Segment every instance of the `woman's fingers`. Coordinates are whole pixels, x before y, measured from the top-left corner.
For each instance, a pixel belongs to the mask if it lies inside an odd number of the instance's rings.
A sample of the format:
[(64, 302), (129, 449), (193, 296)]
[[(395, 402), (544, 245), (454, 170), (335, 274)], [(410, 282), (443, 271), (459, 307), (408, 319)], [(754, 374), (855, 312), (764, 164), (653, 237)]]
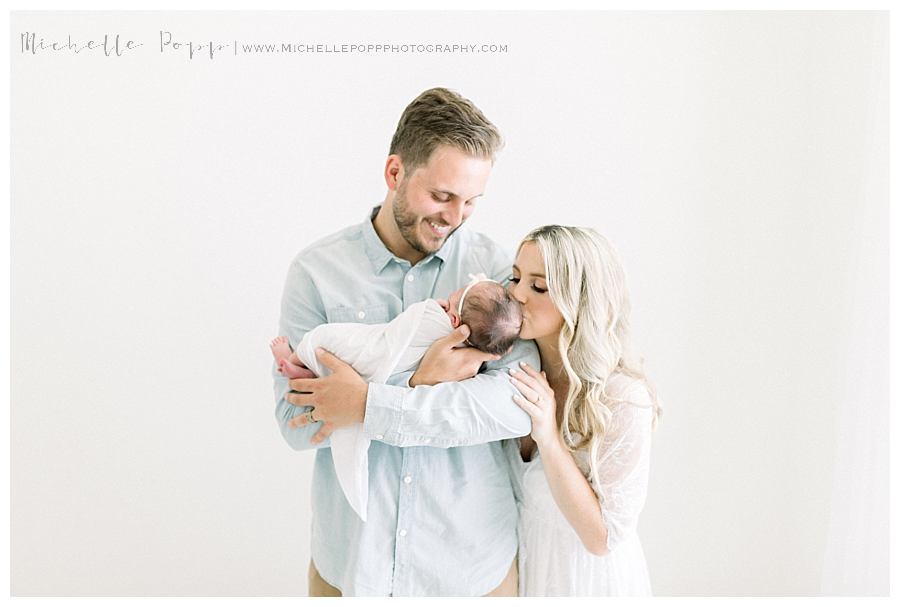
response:
[(538, 391), (540, 388), (539, 384), (534, 379), (523, 372), (518, 371), (514, 370), (510, 370), (510, 376), (521, 382), (523, 384), (529, 387), (533, 390)]
[(544, 379), (545, 376), (542, 377), (542, 373), (539, 372), (534, 368), (523, 361), (520, 361), (520, 366), (526, 374), (538, 380)]
[(522, 395), (529, 401), (533, 403), (537, 402), (539, 395), (536, 390), (525, 384), (515, 377), (511, 377), (510, 381)]
[(527, 413), (532, 417), (534, 417), (540, 414), (540, 409), (525, 398), (520, 395), (513, 395), (512, 399), (519, 406)]
[(545, 380), (539, 376), (536, 378), (528, 376), (524, 373), (511, 370), (510, 373), (512, 379), (519, 382), (519, 385), (525, 385), (533, 393), (534, 397), (529, 394), (524, 394), (535, 403), (539, 397), (547, 399), (549, 401), (554, 401), (553, 392)]
[(523, 372), (521, 378), (536, 389), (544, 391), (548, 393), (553, 393), (546, 379), (546, 375), (542, 372), (538, 372), (532, 367), (526, 363), (520, 362)]

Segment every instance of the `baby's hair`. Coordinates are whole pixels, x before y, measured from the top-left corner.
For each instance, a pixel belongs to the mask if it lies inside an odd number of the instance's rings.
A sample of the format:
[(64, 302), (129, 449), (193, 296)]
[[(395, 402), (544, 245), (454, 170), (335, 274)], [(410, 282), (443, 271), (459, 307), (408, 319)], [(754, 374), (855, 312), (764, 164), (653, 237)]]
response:
[(497, 283), (484, 281), (484, 287), (471, 289), (464, 300), (464, 309), (460, 310), (460, 318), (470, 329), (469, 343), (474, 347), (487, 353), (501, 355), (506, 353), (519, 336), (522, 323), (522, 311), (519, 302), (512, 298), (507, 290)]

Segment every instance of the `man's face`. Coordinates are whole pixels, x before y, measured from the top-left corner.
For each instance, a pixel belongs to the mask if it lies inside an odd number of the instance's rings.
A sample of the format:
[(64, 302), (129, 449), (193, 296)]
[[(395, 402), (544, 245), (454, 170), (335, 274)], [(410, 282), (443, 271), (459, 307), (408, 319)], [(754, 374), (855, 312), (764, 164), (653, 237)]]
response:
[(451, 146), (441, 146), (434, 151), (426, 164), (418, 167), (410, 174), (404, 174), (398, 185), (392, 204), (393, 214), (401, 236), (414, 251), (426, 256), (439, 250), (446, 240), (473, 212), (476, 199), (482, 195), (492, 166), (491, 160), (471, 156)]

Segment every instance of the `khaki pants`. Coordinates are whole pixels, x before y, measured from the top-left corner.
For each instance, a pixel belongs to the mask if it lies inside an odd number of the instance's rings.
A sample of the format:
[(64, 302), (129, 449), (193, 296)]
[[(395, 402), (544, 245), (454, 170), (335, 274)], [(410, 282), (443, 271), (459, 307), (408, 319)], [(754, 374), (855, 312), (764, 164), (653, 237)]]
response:
[[(316, 569), (312, 561), (310, 561), (308, 572), (309, 589), (308, 596), (313, 597), (338, 597), (342, 596), (340, 591), (323, 580)], [(501, 582), (499, 586), (485, 596), (517, 596), (518, 577), (517, 566), (517, 558), (514, 558), (509, 571), (505, 579)]]

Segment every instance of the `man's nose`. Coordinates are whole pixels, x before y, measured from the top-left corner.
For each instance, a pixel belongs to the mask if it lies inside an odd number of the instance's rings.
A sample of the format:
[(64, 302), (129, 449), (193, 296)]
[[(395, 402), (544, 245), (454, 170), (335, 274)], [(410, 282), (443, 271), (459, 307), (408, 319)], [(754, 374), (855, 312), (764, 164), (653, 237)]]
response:
[(465, 207), (465, 202), (463, 201), (449, 202), (442, 213), (442, 218), (445, 223), (451, 226), (456, 227), (460, 225), (462, 221)]

